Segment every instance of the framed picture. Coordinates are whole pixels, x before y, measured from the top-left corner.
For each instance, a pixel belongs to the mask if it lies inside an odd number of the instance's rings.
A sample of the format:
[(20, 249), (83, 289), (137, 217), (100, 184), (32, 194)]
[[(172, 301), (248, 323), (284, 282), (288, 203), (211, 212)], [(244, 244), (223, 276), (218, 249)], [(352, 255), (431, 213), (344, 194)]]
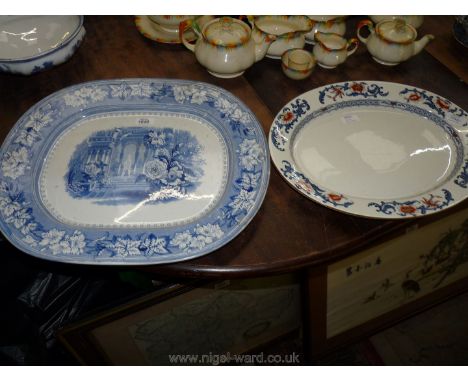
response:
[(301, 320), (299, 283), (295, 281), (293, 275), (257, 279), (228, 281), (217, 283), (197, 283), (186, 285), (178, 284), (172, 285), (118, 307), (63, 328), (58, 335), (60, 340), (82, 364), (95, 365), (160, 365), (183, 364), (214, 364), (222, 360), (228, 364), (230, 356), (245, 354), (292, 332), (300, 333)]

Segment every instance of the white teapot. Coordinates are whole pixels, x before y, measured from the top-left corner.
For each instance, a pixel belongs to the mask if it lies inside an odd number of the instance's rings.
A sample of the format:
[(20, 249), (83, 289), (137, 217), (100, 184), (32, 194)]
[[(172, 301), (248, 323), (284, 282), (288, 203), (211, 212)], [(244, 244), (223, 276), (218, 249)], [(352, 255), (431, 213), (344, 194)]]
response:
[[(359, 22), (357, 30), (357, 35), (361, 42), (367, 45), (367, 49), (372, 56), (374, 60), (381, 64), (390, 66), (395, 65), (407, 60), (420, 52), (430, 41), (434, 39), (433, 35), (429, 34), (416, 41), (417, 36), (417, 32), (415, 28), (402, 19), (389, 20), (380, 21), (374, 28), (372, 21), (366, 20)], [(366, 38), (362, 36), (360, 32), (363, 27), (367, 27), (371, 34)]]
[[(196, 57), (200, 64), (207, 68), (208, 72), (216, 77), (227, 78), (233, 78), (241, 75), (249, 67), (264, 57), (271, 43), (275, 40), (275, 36), (271, 35), (261, 35), (257, 34), (253, 35), (250, 27), (245, 23), (237, 19), (229, 17), (221, 17), (213, 20), (204, 25), (201, 32), (196, 23), (192, 20), (183, 21), (180, 25), (179, 32), (180, 37), (184, 45), (190, 50), (194, 52)], [(188, 27), (192, 27), (198, 37), (195, 44), (188, 42), (184, 36), (184, 32)]]

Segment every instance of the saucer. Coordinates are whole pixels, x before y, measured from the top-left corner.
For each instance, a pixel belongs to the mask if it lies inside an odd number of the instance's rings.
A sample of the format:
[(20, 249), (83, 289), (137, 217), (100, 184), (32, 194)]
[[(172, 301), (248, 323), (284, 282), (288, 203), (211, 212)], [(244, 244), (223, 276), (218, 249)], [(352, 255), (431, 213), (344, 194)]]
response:
[[(140, 15), (142, 16), (135, 16), (135, 23), (138, 30), (143, 36), (149, 39), (160, 43), (171, 44), (180, 44), (181, 42), (180, 38), (178, 33), (172, 33), (159, 28), (157, 24), (151, 21), (148, 16)], [(193, 31), (189, 30), (185, 34), (187, 40), (192, 41), (196, 40), (196, 36)]]
[[(157, 24), (150, 20), (149, 16), (135, 16), (135, 23), (138, 30), (142, 35), (151, 40), (165, 44), (181, 44), (182, 42), (179, 37), (179, 33), (169, 32), (163, 29)], [(208, 21), (213, 20), (213, 16), (201, 16), (196, 18), (198, 26), (199, 25), (201, 29)], [(191, 42), (197, 40), (197, 35), (192, 31), (194, 30), (188, 29), (184, 34), (186, 39)]]

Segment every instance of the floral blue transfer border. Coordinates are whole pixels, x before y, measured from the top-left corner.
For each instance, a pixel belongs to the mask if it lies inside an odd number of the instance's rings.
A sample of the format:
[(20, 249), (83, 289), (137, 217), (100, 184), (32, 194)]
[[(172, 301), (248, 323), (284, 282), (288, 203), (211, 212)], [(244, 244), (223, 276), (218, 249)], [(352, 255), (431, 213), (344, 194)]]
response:
[[(223, 89), (204, 83), (188, 81), (148, 79), (126, 79), (90, 82), (66, 88), (42, 100), (23, 115), (10, 132), (0, 151), (0, 227), (4, 235), (16, 246), (25, 252), (41, 258), (57, 261), (87, 264), (159, 264), (186, 260), (198, 257), (220, 248), (239, 234), (257, 213), (264, 199), (269, 179), (269, 155), (263, 130), (252, 112), (238, 99)], [(119, 228), (93, 229), (65, 224), (54, 219), (41, 202), (38, 190), (41, 158), (45, 157), (58, 136), (79, 118), (119, 110), (126, 111), (163, 111), (189, 113), (206, 116), (207, 122), (217, 127), (230, 149), (228, 184), (223, 195), (211, 211), (194, 223), (158, 229), (129, 229)]]
[[(420, 216), (439, 211), (456, 204), (467, 198), (468, 176), (468, 113), (447, 99), (424, 90), (395, 83), (368, 81), (357, 81), (332, 84), (304, 93), (283, 107), (273, 122), (269, 137), (269, 145), (273, 162), (284, 178), (300, 193), (325, 206), (356, 215), (381, 218), (403, 218)], [(393, 108), (409, 112), (430, 120), (446, 132), (453, 142), (456, 150), (456, 159), (452, 173), (448, 175), (446, 183), (428, 193), (409, 199), (387, 200), (375, 200), (349, 197), (340, 193), (336, 190), (329, 190), (307, 178), (296, 165), (290, 152), (291, 145), (300, 129), (315, 118), (348, 107), (376, 107), (374, 106)]]

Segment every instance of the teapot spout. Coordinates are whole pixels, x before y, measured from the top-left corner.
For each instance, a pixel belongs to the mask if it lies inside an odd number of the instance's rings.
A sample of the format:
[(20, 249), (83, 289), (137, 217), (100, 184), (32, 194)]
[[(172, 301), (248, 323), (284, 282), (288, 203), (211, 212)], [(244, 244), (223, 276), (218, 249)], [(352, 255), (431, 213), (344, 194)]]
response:
[(276, 40), (276, 36), (268, 34), (265, 34), (261, 32), (257, 31), (254, 30), (253, 37), (253, 38), (255, 45), (255, 62), (257, 62), (265, 57), (266, 54), (271, 44)]
[(419, 40), (414, 42), (414, 50), (413, 55), (415, 55), (422, 51), (423, 48), (431, 41), (435, 38), (432, 34), (427, 34), (429, 35), (426, 35)]

